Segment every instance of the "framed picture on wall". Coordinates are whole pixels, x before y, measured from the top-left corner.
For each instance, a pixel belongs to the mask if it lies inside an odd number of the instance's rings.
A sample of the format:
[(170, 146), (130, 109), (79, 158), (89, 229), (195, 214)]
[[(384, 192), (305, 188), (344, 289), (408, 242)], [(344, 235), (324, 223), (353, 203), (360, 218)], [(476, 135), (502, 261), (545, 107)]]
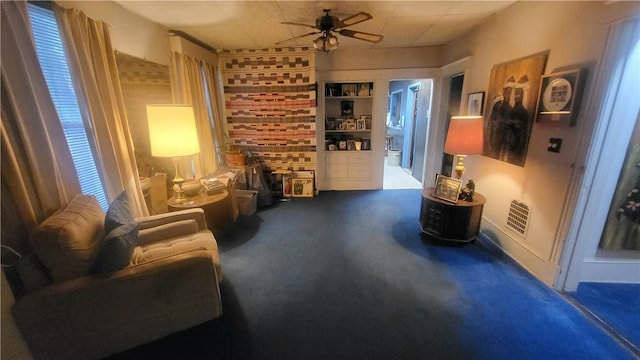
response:
[(484, 96), (485, 92), (475, 92), (468, 95), (467, 108), (467, 115), (472, 116), (483, 116), (484, 100)]
[(484, 128), (483, 155), (489, 157), (523, 167), (525, 163), (532, 126), (537, 105), (537, 90), (540, 85), (540, 80), (545, 68), (548, 52), (547, 51), (495, 65), (492, 68), (484, 107), (487, 114), (484, 118)]
[(580, 104), (584, 79), (583, 81), (585, 69), (577, 69), (573, 70), (560, 72), (542, 76), (541, 85), (538, 94), (538, 107), (536, 113), (536, 122), (545, 124), (567, 126), (574, 126), (576, 121), (577, 112), (579, 108)]

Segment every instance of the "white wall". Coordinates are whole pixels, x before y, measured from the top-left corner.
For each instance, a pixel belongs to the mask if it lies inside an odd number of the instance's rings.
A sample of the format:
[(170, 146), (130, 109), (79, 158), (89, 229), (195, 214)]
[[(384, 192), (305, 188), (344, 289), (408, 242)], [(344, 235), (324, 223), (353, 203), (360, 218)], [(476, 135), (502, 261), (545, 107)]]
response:
[(126, 10), (119, 5), (109, 1), (65, 1), (57, 0), (58, 4), (66, 8), (75, 8), (81, 10), (89, 17), (95, 20), (101, 20), (110, 25), (110, 33), (114, 49), (123, 53), (142, 59), (165, 65), (169, 63), (170, 56), (168, 30), (145, 19)]
[[(546, 127), (534, 123), (524, 167), (516, 166), (487, 157), (477, 155), (466, 158), (467, 174), (473, 174), (477, 191), (486, 196), (487, 202), (484, 210), (483, 233), (497, 243), (521, 264), (550, 286), (554, 282), (568, 224), (563, 214), (569, 213), (574, 201), (569, 192), (572, 179), (578, 181), (584, 165), (584, 155), (579, 151), (584, 131), (586, 140), (593, 128), (594, 114), (586, 114), (584, 109), (589, 100), (590, 86), (603, 50), (609, 22), (638, 13), (638, 3), (632, 2), (538, 2), (525, 1), (516, 3), (464, 37), (451, 44), (446, 49), (445, 62), (449, 63), (466, 56), (471, 56), (470, 66), (465, 78), (466, 92), (486, 91), (492, 66), (540, 52), (549, 51), (545, 74), (575, 66), (587, 67), (589, 71), (583, 101), (575, 127)], [(505, 229), (509, 205), (513, 199), (527, 203), (531, 209), (529, 228), (524, 239)], [(559, 154), (547, 152), (547, 144), (550, 137), (563, 138), (562, 148)]]

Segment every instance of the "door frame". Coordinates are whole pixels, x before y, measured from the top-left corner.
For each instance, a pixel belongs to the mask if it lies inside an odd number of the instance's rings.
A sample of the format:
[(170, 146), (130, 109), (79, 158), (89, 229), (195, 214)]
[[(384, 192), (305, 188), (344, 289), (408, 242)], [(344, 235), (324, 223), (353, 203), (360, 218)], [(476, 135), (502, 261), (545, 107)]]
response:
[[(640, 283), (640, 259), (628, 259), (601, 257), (598, 253), (598, 246), (618, 180), (618, 176), (612, 177), (611, 174), (620, 174), (633, 128), (640, 115), (640, 105), (637, 101), (637, 97), (624, 95), (640, 93), (640, 87), (637, 82), (640, 72), (640, 39), (635, 38), (636, 44), (629, 48), (625, 41), (610, 36), (606, 51), (594, 83), (586, 113), (595, 115), (593, 130), (588, 129), (582, 134), (580, 154), (586, 154), (584, 160), (575, 162), (586, 164), (576, 174), (572, 180), (572, 188), (568, 197), (570, 202), (575, 203), (574, 210), (565, 214), (568, 218), (569, 227), (566, 243), (562, 251), (554, 288), (566, 291), (576, 291), (580, 282), (605, 282)], [(633, 32), (623, 26), (609, 32), (633, 37)], [(625, 49), (635, 49), (625, 54)]]

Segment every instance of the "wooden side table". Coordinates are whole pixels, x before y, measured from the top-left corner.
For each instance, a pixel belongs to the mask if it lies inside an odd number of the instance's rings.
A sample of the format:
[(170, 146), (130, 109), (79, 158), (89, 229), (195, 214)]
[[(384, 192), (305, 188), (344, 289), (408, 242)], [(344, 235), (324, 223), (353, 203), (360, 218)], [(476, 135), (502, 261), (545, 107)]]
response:
[(199, 207), (204, 210), (207, 226), (215, 235), (219, 235), (225, 231), (227, 227), (233, 222), (232, 217), (232, 202), (228, 190), (223, 190), (218, 193), (210, 195), (205, 193), (188, 199), (186, 203), (176, 204), (176, 197), (171, 197), (168, 201), (169, 211), (174, 211)]
[(485, 197), (475, 192), (473, 202), (460, 200), (455, 204), (440, 199), (433, 196), (433, 188), (425, 188), (422, 193), (422, 199), (420, 217), (420, 225), (423, 233), (429, 238), (443, 241), (466, 242), (471, 242), (477, 239), (479, 233), (483, 207), (486, 202)]

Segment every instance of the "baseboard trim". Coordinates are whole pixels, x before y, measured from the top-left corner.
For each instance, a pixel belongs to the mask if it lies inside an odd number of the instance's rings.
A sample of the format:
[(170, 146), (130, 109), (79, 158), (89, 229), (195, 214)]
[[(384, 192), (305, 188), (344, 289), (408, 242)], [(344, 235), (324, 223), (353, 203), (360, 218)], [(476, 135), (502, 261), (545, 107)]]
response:
[(545, 284), (552, 287), (554, 283), (558, 269), (557, 265), (544, 260), (539, 257), (495, 225), (491, 222), (483, 218), (481, 234), (483, 236), (493, 243), (505, 253), (525, 269)]

